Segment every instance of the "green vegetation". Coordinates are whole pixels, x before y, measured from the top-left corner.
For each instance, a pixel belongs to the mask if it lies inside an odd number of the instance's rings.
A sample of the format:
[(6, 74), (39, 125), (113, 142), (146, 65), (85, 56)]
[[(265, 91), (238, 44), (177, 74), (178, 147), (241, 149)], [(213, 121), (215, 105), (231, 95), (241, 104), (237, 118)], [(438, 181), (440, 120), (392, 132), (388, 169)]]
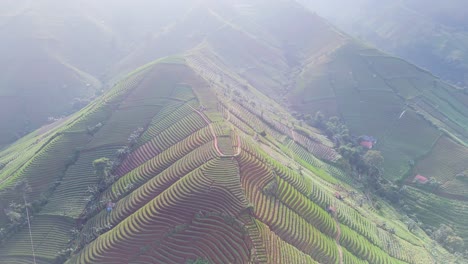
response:
[[(177, 22), (145, 40), (117, 68), (135, 67), (146, 62), (76, 113), (40, 129), (0, 151), (0, 205), (8, 210), (0, 212), (0, 259), (9, 263), (30, 262), (37, 255), (37, 263), (341, 263), (412, 263), (455, 262), (456, 254), (467, 248), (466, 212), (464, 196), (448, 196), (444, 188), (457, 189), (445, 183), (465, 180), (465, 168), (457, 167), (447, 182), (440, 181), (445, 170), (439, 157), (453, 148), (453, 165), (463, 163), (465, 107), (451, 87), (434, 81), (434, 77), (412, 65), (356, 43), (298, 5), (287, 1), (213, 1), (187, 11)], [(435, 173), (425, 184), (412, 183), (414, 174), (426, 169)], [(31, 188), (14, 189), (20, 182), (28, 182)], [(184, 55), (165, 58), (166, 53)], [(151, 58), (163, 58), (150, 63)]]

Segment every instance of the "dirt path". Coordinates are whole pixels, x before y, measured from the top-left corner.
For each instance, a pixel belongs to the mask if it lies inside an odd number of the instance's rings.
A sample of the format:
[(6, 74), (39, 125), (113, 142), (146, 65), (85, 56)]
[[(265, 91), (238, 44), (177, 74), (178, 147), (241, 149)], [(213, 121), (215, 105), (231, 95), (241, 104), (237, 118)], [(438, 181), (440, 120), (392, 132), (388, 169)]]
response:
[(290, 131), (293, 141), (296, 142), (296, 139), (294, 129), (290, 129)]
[(239, 134), (237, 134), (237, 150), (236, 154), (234, 154), (235, 157), (239, 156), (241, 152), (241, 142)]
[(339, 258), (340, 264), (343, 264), (343, 254), (342, 249), (340, 243), (341, 231), (340, 224), (336, 215), (334, 217), (335, 222), (337, 226), (337, 232), (335, 238), (335, 242), (337, 246), (339, 254)]
[[(234, 154), (235, 157), (240, 155), (241, 151), (241, 142), (239, 134), (237, 134), (237, 150), (236, 154)], [(227, 110), (227, 119), (226, 119), (229, 123), (231, 115), (231, 114), (228, 108)], [(234, 126), (234, 124), (233, 126), (231, 122), (231, 125), (234, 131), (236, 130)]]
[(214, 139), (214, 146), (216, 150), (217, 153), (222, 157), (235, 157), (239, 155), (241, 151), (241, 142), (240, 137), (241, 136), (237, 135), (237, 141), (238, 145), (237, 149), (237, 153), (233, 155), (227, 155), (223, 153), (220, 149), (218, 145), (218, 139), (216, 135), (213, 127), (212, 124), (204, 114), (196, 109), (189, 105), (188, 106), (200, 116), (202, 117), (209, 127), (212, 135)]

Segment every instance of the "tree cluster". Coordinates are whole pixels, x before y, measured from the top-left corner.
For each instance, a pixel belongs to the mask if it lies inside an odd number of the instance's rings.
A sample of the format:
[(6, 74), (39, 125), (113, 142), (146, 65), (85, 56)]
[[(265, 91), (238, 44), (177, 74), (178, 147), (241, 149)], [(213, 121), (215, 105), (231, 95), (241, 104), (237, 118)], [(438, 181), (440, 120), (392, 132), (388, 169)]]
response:
[(19, 201), (11, 201), (7, 207), (3, 209), (5, 214), (8, 218), (8, 222), (6, 226), (0, 229), (0, 242), (4, 242), (8, 238), (13, 235), (26, 226), (29, 220), (27, 217), (26, 209), (27, 210), (33, 211), (33, 204), (27, 202), (27, 196), (32, 190), (29, 184), (25, 181), (20, 181), (12, 187), (12, 191), (22, 195), (22, 199)]
[(464, 241), (461, 237), (456, 234), (452, 227), (449, 226), (444, 224), (441, 224), (439, 228), (435, 231), (432, 234), (432, 238), (448, 250), (453, 253), (458, 252), (463, 252), (464, 248)]
[(337, 164), (357, 181), (361, 183), (367, 191), (370, 191), (394, 203), (399, 203), (403, 190), (396, 185), (383, 178), (384, 168), (383, 170), (384, 158), (379, 150), (369, 150), (364, 148), (359, 145), (358, 138), (352, 137), (348, 128), (337, 116), (331, 117), (327, 120), (322, 113), (318, 112), (310, 122), (317, 127), (325, 131), (327, 136), (334, 142), (342, 158)]

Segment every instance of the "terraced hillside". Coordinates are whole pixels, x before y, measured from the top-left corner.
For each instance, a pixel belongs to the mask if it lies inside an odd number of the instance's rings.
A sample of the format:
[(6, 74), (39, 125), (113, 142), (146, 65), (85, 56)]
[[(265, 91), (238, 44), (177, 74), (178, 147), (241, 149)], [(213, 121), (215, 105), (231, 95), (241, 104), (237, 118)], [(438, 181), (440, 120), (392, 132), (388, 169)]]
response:
[[(118, 69), (142, 65), (122, 79), (111, 89), (78, 112), (29, 134), (0, 152), (0, 232), (0, 260), (9, 263), (188, 263), (199, 261), (218, 263), (455, 263), (458, 257), (440, 246), (429, 235), (442, 224), (450, 225), (466, 242), (466, 195), (456, 182), (465, 180), (459, 173), (465, 163), (467, 111), (466, 98), (461, 92), (413, 65), (357, 43), (296, 3), (288, 1), (225, 1), (204, 0), (168, 28), (139, 45)], [(320, 110), (328, 117), (337, 115), (349, 126), (351, 136), (370, 135), (379, 139), (375, 147), (384, 154), (385, 179), (400, 183), (398, 191), (404, 204), (390, 204), (368, 191), (359, 181), (361, 177), (346, 168), (336, 144), (319, 129), (308, 125), (304, 116)], [(444, 183), (437, 189), (411, 182), (417, 173)], [(177, 55), (154, 60), (169, 53)]]
[[(8, 161), (2, 171), (12, 171), (10, 178), (2, 174), (2, 200), (22, 200), (21, 195), (8, 191), (8, 187), (21, 180), (27, 180), (33, 188), (24, 198), (34, 202), (42, 195), (48, 202), (32, 208), (31, 233), (36, 263), (61, 262), (71, 253), (66, 263), (184, 263), (190, 260), (205, 259), (213, 263), (432, 263), (434, 258), (424, 246), (429, 237), (420, 231), (414, 234), (407, 231), (396, 214), (387, 215), (385, 221), (397, 231), (393, 234), (380, 226), (383, 217), (366, 206), (358, 207), (358, 197), (340, 201), (333, 196), (336, 191), (351, 192), (355, 188), (339, 181), (349, 179), (333, 163), (338, 154), (333, 154), (332, 144), (316, 130), (305, 125), (293, 129), (277, 117), (277, 113), (286, 114), (285, 109), (272, 102), (270, 110), (260, 113), (242, 98), (225, 94), (226, 85), (209, 77), (217, 73), (200, 75), (182, 58), (172, 58), (140, 68), (89, 107), (74, 115), (65, 123), (42, 134), (32, 135), (12, 147), (16, 150), (23, 149), (31, 156), (26, 163), (12, 151), (2, 151), (2, 161)], [(0, 259), (12, 263), (33, 263), (28, 227), (22, 227), (0, 247)], [(118, 163), (112, 166), (112, 179), (104, 187), (93, 169), (93, 160), (106, 157)], [(336, 215), (329, 214), (326, 210), (330, 206), (336, 207)], [(129, 137), (136, 130), (140, 131), (130, 144)], [(110, 212), (106, 208), (110, 201), (115, 204)], [(123, 156), (121, 150), (126, 147), (130, 150)], [(67, 164), (66, 159), (70, 155), (75, 158)], [(7, 216), (2, 214), (2, 222), (8, 222)], [(89, 129), (97, 124), (101, 124), (97, 130)], [(299, 136), (298, 129), (308, 132)]]

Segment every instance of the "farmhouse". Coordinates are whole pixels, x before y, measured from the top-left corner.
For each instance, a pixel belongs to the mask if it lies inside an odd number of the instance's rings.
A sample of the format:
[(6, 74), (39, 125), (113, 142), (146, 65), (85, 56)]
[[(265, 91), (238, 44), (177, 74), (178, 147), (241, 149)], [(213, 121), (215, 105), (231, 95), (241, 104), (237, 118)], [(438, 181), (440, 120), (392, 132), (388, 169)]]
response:
[(417, 182), (423, 184), (427, 183), (429, 181), (428, 178), (418, 174), (418, 175), (415, 176), (414, 181), (415, 182)]
[(374, 138), (370, 136), (365, 135), (360, 137), (359, 138), (359, 145), (363, 147), (368, 149), (372, 149), (374, 144), (376, 144), (377, 140)]

